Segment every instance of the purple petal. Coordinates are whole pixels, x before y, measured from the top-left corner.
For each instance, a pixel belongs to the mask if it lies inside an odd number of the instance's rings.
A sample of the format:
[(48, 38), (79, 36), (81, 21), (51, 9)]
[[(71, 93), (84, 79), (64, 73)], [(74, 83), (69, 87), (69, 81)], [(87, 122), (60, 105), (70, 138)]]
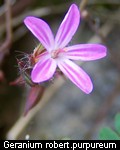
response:
[(104, 46), (100, 44), (80, 44), (78, 45), (67, 47), (64, 49), (66, 50), (65, 55), (68, 59), (78, 60), (81, 59), (79, 60), (84, 60), (86, 61), (99, 59), (105, 57), (107, 52), (107, 48)]
[(33, 82), (38, 83), (48, 80), (52, 77), (56, 69), (56, 65), (57, 67), (56, 62), (54, 59), (50, 58), (46, 59), (44, 59), (43, 61), (43, 59), (37, 63), (36, 64), (34, 67), (32, 71), (31, 76)]
[(34, 35), (42, 44), (48, 51), (50, 51), (54, 45), (54, 38), (51, 30), (47, 23), (41, 19), (33, 17), (29, 16), (31, 17), (26, 17), (24, 20), (25, 25), (28, 27), (28, 28)]
[(81, 68), (71, 61), (66, 59), (67, 60), (62, 61), (64, 62), (60, 62), (59, 61), (58, 66), (63, 73), (76, 85), (83, 91), (87, 94), (88, 94), (92, 91), (93, 87), (90, 77), (84, 72)]
[(56, 47), (62, 48), (67, 45), (72, 38), (72, 37), (75, 33), (78, 27), (80, 19), (80, 15), (78, 7), (74, 4), (72, 4), (67, 13), (65, 17), (60, 26), (56, 35), (55, 41)]

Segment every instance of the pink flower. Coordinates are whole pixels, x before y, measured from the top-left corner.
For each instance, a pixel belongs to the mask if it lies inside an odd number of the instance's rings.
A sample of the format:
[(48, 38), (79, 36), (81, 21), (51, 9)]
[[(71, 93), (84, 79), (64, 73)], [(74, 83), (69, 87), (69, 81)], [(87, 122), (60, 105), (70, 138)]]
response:
[(33, 82), (38, 83), (48, 80), (53, 76), (55, 72), (57, 67), (77, 86), (83, 91), (88, 94), (92, 91), (93, 87), (93, 85), (89, 76), (84, 72), (82, 68), (81, 68), (72, 61), (70, 60), (76, 60), (87, 61), (99, 59), (105, 56), (106, 56), (106, 47), (100, 44), (81, 44), (70, 46), (66, 46), (70, 41), (75, 33), (78, 27), (80, 20), (80, 15), (78, 7), (74, 4), (72, 4), (69, 9), (57, 32), (55, 39), (52, 32), (48, 24), (44, 21), (35, 17), (30, 16), (25, 18), (24, 22), (27, 27), (42, 44), (45, 47), (46, 51), (39, 55), (40, 59), (39, 60), (35, 65), (32, 70), (31, 77)]

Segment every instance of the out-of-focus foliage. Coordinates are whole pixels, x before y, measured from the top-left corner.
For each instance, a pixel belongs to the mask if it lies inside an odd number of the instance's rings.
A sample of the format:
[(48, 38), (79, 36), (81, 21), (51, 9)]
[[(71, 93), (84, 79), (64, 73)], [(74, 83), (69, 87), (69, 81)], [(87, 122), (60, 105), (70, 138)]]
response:
[(118, 113), (115, 117), (115, 128), (119, 135), (120, 135), (120, 113)]
[(115, 118), (115, 123), (114, 121), (115, 127), (115, 131), (112, 129), (108, 127), (103, 127), (100, 131), (99, 136), (101, 140), (120, 140), (120, 113), (116, 115)]

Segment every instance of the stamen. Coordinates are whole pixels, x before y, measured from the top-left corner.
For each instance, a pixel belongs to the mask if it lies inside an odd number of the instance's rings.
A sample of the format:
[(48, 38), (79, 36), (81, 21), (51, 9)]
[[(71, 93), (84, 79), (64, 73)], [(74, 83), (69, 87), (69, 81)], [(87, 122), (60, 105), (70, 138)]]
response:
[(56, 58), (58, 57), (59, 51), (60, 50), (55, 50), (51, 52), (51, 57), (55, 59)]
[(57, 49), (59, 50), (53, 50), (51, 53), (51, 57), (54, 59), (58, 57), (59, 55), (63, 50), (61, 49)]

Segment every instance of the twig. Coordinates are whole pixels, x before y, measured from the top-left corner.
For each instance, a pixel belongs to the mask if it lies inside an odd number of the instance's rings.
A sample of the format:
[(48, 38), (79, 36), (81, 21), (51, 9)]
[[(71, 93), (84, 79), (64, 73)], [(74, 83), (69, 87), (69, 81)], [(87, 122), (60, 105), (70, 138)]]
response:
[[(16, 27), (22, 23), (24, 18), (26, 17), (24, 16), (32, 15), (38, 17), (43, 17), (49, 15), (55, 14), (59, 14), (63, 12), (65, 12), (66, 8), (68, 7), (69, 3), (64, 3), (66, 4), (61, 4), (57, 6), (53, 6), (38, 8), (34, 10), (32, 10), (22, 13), (18, 16), (12, 19), (12, 26), (13, 28)], [(1, 24), (0, 33), (3, 33), (5, 29), (4, 24)]]
[[(14, 5), (13, 4), (11, 9), (12, 17), (19, 16), (17, 15), (21, 14), (21, 12), (22, 12), (27, 8), (25, 7), (29, 6), (35, 2), (37, 0), (18, 0), (20, 1), (16, 1)], [(2, 10), (4, 11), (1, 12), (0, 19), (0, 20), (1, 25), (5, 17), (5, 13), (3, 8)], [(12, 0), (8, 0), (9, 2)], [(4, 6), (3, 7), (4, 9)]]
[(5, 0), (6, 8), (6, 14), (5, 12), (6, 16), (6, 38), (4, 42), (1, 46), (0, 49), (0, 54), (1, 52), (3, 56), (0, 60), (0, 65), (3, 59), (5, 54), (9, 52), (9, 50), (8, 50), (10, 47), (12, 40), (12, 34), (11, 19), (11, 5), (9, 0)]
[(106, 0), (98, 0), (100, 1), (96, 0), (91, 0), (93, 1), (89, 1), (89, 5), (101, 5), (106, 4), (115, 5), (119, 5), (120, 3), (120, 1), (118, 0), (113, 0), (115, 1), (111, 0), (107, 1), (109, 0), (104, 1)]
[(79, 7), (80, 7), (80, 11), (82, 12), (85, 8), (88, 3), (88, 0), (82, 0)]

